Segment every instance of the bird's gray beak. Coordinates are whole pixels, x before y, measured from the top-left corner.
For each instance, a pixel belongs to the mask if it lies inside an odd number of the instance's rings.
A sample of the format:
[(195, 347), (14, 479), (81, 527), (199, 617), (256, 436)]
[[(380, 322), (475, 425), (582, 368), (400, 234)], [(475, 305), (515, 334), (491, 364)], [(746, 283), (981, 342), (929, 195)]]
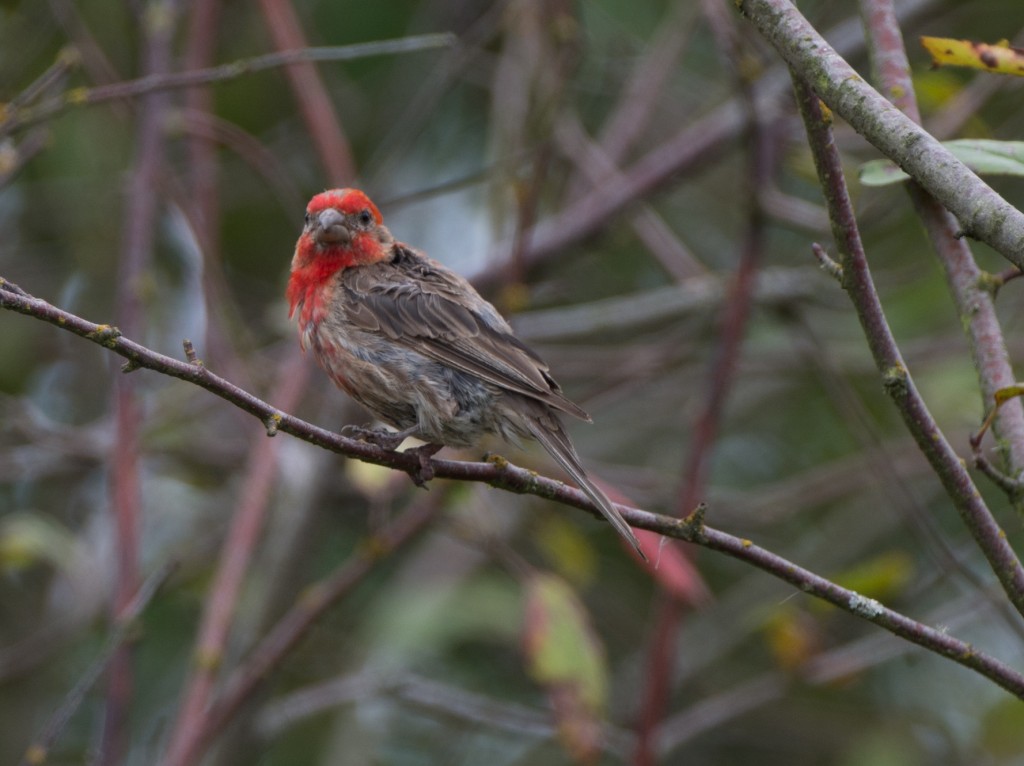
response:
[(345, 224), (345, 218), (342, 213), (332, 208), (328, 208), (318, 213), (316, 219), (317, 225), (314, 231), (314, 237), (318, 242), (326, 244), (348, 244), (351, 239), (351, 233)]

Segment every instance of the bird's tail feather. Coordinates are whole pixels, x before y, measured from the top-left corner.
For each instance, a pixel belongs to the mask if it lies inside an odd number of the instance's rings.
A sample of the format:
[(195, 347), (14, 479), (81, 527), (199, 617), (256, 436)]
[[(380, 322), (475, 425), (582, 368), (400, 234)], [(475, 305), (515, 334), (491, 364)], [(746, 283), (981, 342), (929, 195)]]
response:
[(543, 421), (534, 417), (526, 417), (527, 426), (533, 436), (564, 469), (595, 504), (615, 530), (633, 546), (642, 559), (646, 558), (631, 528), (602, 490), (593, 483), (586, 473), (572, 444), (560, 423), (548, 414)]

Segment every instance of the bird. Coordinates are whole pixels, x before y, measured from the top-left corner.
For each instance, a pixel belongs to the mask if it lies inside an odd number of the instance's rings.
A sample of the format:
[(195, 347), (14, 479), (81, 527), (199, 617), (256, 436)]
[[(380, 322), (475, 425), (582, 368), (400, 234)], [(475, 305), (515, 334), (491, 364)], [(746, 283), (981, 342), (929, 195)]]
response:
[(297, 320), (301, 348), (309, 350), (335, 384), (396, 433), (349, 427), (358, 436), (388, 449), (396, 449), (407, 436), (426, 442), (417, 450), (424, 468), (429, 466), (429, 456), (444, 447), (471, 447), (492, 433), (515, 445), (532, 436), (556, 460), (616, 530), (646, 560), (635, 534), (610, 499), (588, 476), (561, 420), (565, 414), (591, 423), (588, 413), (566, 397), (538, 354), (516, 337), (509, 323), (463, 277), (414, 248), (396, 240), (383, 223), (381, 212), (362, 190), (341, 187), (316, 194), (307, 205), (302, 231), (295, 248), (286, 292), (290, 317)]

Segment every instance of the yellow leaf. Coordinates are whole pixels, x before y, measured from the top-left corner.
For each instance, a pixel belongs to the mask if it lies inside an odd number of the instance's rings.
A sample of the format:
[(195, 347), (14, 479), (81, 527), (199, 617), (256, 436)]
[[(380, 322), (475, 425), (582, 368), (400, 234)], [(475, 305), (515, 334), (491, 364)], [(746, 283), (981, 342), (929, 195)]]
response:
[(899, 593), (911, 579), (914, 573), (913, 559), (903, 551), (887, 551), (833, 576), (833, 581), (845, 588), (852, 590), (866, 597), (885, 600)]
[(598, 560), (593, 547), (578, 525), (574, 524), (563, 514), (555, 514), (547, 513), (539, 520), (537, 531), (533, 538), (553, 568), (557, 569), (560, 574), (578, 586), (583, 586), (592, 582), (597, 574)]
[(1012, 47), (1005, 41), (993, 45), (965, 40), (922, 36), (920, 41), (932, 57), (934, 66), (958, 66), (979, 69), (995, 73), (1024, 76), (1024, 50)]
[(765, 623), (763, 629), (767, 645), (778, 665), (787, 670), (795, 670), (817, 653), (820, 645), (819, 631), (816, 623), (810, 615), (794, 608), (781, 607)]

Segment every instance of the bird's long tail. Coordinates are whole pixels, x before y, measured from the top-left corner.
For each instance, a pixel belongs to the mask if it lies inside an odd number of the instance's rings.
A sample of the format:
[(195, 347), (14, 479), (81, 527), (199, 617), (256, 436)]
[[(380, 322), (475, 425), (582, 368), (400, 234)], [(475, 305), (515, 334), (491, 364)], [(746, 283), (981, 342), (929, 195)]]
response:
[(525, 417), (527, 426), (533, 436), (564, 469), (595, 504), (614, 529), (633, 546), (642, 559), (647, 560), (633, 531), (611, 501), (600, 488), (595, 485), (587, 475), (573, 446), (557, 417), (550, 412), (538, 417)]

